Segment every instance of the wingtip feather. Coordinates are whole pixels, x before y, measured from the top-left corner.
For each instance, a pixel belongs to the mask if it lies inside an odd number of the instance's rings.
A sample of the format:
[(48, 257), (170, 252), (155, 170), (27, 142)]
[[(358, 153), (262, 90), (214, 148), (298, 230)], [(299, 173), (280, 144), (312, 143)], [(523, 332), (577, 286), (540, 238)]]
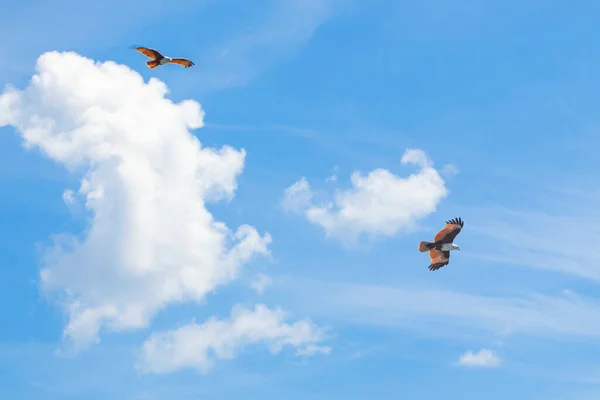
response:
[(461, 226), (462, 227), (464, 226), (464, 222), (461, 217), (457, 217), (459, 218), (454, 218), (447, 221), (446, 220), (446, 224), (456, 224)]

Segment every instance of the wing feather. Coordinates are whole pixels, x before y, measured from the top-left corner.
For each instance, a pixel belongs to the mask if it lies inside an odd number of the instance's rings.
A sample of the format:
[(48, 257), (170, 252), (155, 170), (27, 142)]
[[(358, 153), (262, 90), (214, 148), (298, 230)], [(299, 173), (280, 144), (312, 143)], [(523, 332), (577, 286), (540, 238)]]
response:
[(154, 59), (158, 60), (164, 58), (164, 56), (158, 51), (154, 49), (141, 46), (131, 46), (131, 48), (152, 59)]
[(428, 268), (431, 272), (439, 269), (443, 267), (449, 263), (450, 251), (443, 251), (435, 249), (431, 249), (429, 253), (430, 259), (431, 259), (431, 263)]
[(460, 217), (447, 221), (445, 227), (437, 233), (434, 239), (434, 242), (448, 243), (452, 243), (455, 238), (461, 230), (464, 225), (464, 223)]
[(188, 68), (194, 65), (195, 65), (192, 61), (184, 58), (173, 58), (171, 61), (171, 63), (178, 64), (183, 66), (186, 68)]

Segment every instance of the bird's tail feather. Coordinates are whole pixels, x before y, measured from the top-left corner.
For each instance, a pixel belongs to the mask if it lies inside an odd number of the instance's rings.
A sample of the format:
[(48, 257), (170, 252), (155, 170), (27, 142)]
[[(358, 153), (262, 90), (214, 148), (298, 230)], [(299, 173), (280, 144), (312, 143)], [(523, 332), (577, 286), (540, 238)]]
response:
[(156, 68), (159, 64), (158, 61), (154, 60), (150, 60), (146, 62), (147, 66), (151, 69), (152, 69)]
[(421, 241), (418, 246), (419, 253), (420, 252), (425, 252), (430, 250), (434, 248), (435, 244), (435, 243), (423, 241)]

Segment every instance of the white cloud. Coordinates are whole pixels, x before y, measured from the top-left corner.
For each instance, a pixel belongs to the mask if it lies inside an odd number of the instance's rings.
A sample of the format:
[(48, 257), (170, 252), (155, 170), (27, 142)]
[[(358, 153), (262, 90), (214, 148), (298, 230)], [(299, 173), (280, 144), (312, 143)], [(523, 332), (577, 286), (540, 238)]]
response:
[(202, 324), (192, 323), (171, 331), (154, 334), (143, 345), (138, 368), (144, 372), (162, 374), (189, 368), (205, 373), (211, 369), (216, 359), (230, 359), (235, 357), (244, 346), (263, 343), (267, 345), (272, 353), (279, 353), (285, 345), (296, 348), (296, 356), (310, 356), (320, 353), (329, 353), (332, 348), (318, 344), (326, 338), (326, 330), (317, 327), (308, 321), (304, 320), (289, 324), (285, 323), (286, 315), (281, 309), (272, 310), (263, 305), (258, 305), (253, 309), (248, 309), (238, 305), (232, 311), (230, 320), (224, 321), (213, 318)]
[(302, 177), (301, 179), (289, 187), (285, 189), (282, 203), (282, 207), (287, 211), (294, 212), (299, 212), (311, 206), (312, 196), (311, 190), (306, 178)]
[(204, 112), (196, 101), (187, 100), (176, 104), (165, 98), (167, 86), (155, 78), (145, 83), (140, 75), (129, 68), (112, 62), (98, 63), (71, 52), (48, 52), (38, 58), (37, 73), (23, 92), (8, 88), (0, 95), (0, 125), (12, 125), (21, 133), (26, 148), (37, 148), (53, 160), (82, 175), (81, 184), (77, 193), (91, 214), (91, 223), (80, 237), (69, 234), (57, 235), (54, 246), (45, 253), (41, 284), (46, 293), (59, 294), (68, 314), (68, 323), (63, 333), (77, 349), (97, 341), (100, 329), (117, 330), (144, 328), (156, 312), (170, 303), (202, 300), (207, 293), (237, 277), (239, 268), (258, 254), (268, 255), (269, 234), (262, 236), (250, 225), (242, 225), (233, 232), (208, 212), (204, 203), (232, 199), (237, 187), (237, 177), (244, 168), (245, 151), (225, 146), (219, 149), (204, 148), (190, 130), (202, 127)]
[(492, 350), (486, 349), (482, 349), (478, 352), (474, 353), (470, 350), (463, 354), (458, 360), (457, 365), (471, 367), (497, 367), (501, 364), (501, 360)]
[(461, 171), (455, 165), (451, 164), (447, 164), (442, 167), (441, 172), (442, 175), (447, 177), (451, 177), (458, 174)]
[(271, 278), (264, 274), (259, 274), (256, 278), (251, 284), (251, 287), (259, 294), (263, 294), (265, 289), (269, 286), (270, 286), (272, 282)]
[(72, 205), (74, 202), (75, 201), (74, 194), (73, 190), (68, 189), (68, 190), (63, 191), (63, 193), (62, 197), (64, 202), (68, 205)]
[(336, 192), (333, 202), (322, 205), (316, 205), (312, 202), (313, 194), (310, 186), (304, 177), (285, 190), (282, 205), (287, 210), (303, 214), (310, 222), (324, 228), (328, 236), (337, 238), (343, 241), (352, 241), (362, 234), (373, 236), (392, 236), (403, 230), (414, 228), (416, 221), (435, 211), (438, 204), (448, 193), (444, 182), (428, 157), (423, 151), (416, 149), (407, 149), (401, 159), (402, 164), (412, 164), (420, 168), (417, 172), (407, 177), (400, 177), (385, 169), (375, 169), (365, 176), (355, 171), (351, 176), (352, 188)]
[(326, 178), (325, 182), (336, 182), (338, 179), (337, 173), (339, 172), (339, 166), (335, 165), (337, 166), (334, 166), (334, 173), (330, 176), (327, 178)]

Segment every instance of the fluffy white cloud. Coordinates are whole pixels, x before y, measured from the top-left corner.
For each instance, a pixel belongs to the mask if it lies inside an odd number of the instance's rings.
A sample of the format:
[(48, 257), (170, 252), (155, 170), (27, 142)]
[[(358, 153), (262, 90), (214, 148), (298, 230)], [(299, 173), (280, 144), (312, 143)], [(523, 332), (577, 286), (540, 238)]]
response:
[(458, 365), (470, 367), (497, 367), (501, 364), (501, 360), (492, 350), (486, 349), (482, 349), (478, 352), (474, 353), (470, 350), (463, 354), (459, 359), (457, 363)]
[(330, 353), (331, 347), (318, 345), (326, 338), (327, 333), (325, 329), (319, 328), (308, 321), (298, 321), (292, 324), (285, 323), (286, 314), (280, 309), (272, 310), (263, 305), (258, 305), (253, 309), (248, 309), (238, 305), (232, 311), (230, 320), (224, 321), (213, 318), (202, 324), (192, 323), (172, 331), (153, 334), (143, 345), (138, 368), (144, 372), (161, 374), (188, 368), (195, 369), (202, 373), (208, 372), (216, 359), (233, 359), (244, 346), (262, 343), (266, 344), (272, 353), (279, 353), (285, 345), (297, 348), (296, 355), (311, 356), (320, 353)]
[(237, 185), (237, 177), (244, 168), (245, 151), (225, 146), (219, 149), (204, 148), (190, 130), (202, 127), (204, 113), (199, 104), (190, 100), (174, 103), (165, 97), (168, 88), (160, 81), (152, 78), (146, 84), (137, 72), (113, 62), (97, 63), (71, 52), (48, 52), (37, 60), (37, 72), (23, 91), (7, 87), (0, 96), (0, 126), (12, 125), (21, 133), (26, 147), (39, 149), (47, 156), (82, 176), (79, 190), (65, 195), (66, 202), (82, 201), (90, 213), (90, 224), (81, 236), (68, 234), (58, 235), (53, 246), (45, 253), (41, 281), (45, 293), (59, 293), (69, 318), (64, 334), (76, 348), (85, 347), (97, 340), (100, 329), (119, 330), (146, 327), (156, 312), (170, 303), (199, 300), (215, 288), (236, 278), (239, 268), (257, 254), (268, 254), (269, 234), (262, 236), (251, 226), (243, 225), (232, 231), (208, 212), (204, 203), (233, 198)]
[(402, 164), (411, 164), (420, 168), (417, 172), (407, 177), (400, 177), (385, 169), (375, 169), (365, 176), (355, 171), (351, 176), (352, 188), (337, 191), (332, 202), (322, 205), (315, 205), (312, 200), (313, 194), (309, 184), (304, 177), (285, 190), (282, 205), (287, 210), (302, 214), (312, 223), (321, 226), (325, 229), (327, 236), (335, 237), (344, 241), (352, 241), (362, 234), (373, 236), (392, 236), (404, 229), (412, 229), (416, 221), (434, 211), (439, 203), (448, 193), (445, 183), (429, 158), (423, 151), (416, 149), (407, 149), (401, 159)]

